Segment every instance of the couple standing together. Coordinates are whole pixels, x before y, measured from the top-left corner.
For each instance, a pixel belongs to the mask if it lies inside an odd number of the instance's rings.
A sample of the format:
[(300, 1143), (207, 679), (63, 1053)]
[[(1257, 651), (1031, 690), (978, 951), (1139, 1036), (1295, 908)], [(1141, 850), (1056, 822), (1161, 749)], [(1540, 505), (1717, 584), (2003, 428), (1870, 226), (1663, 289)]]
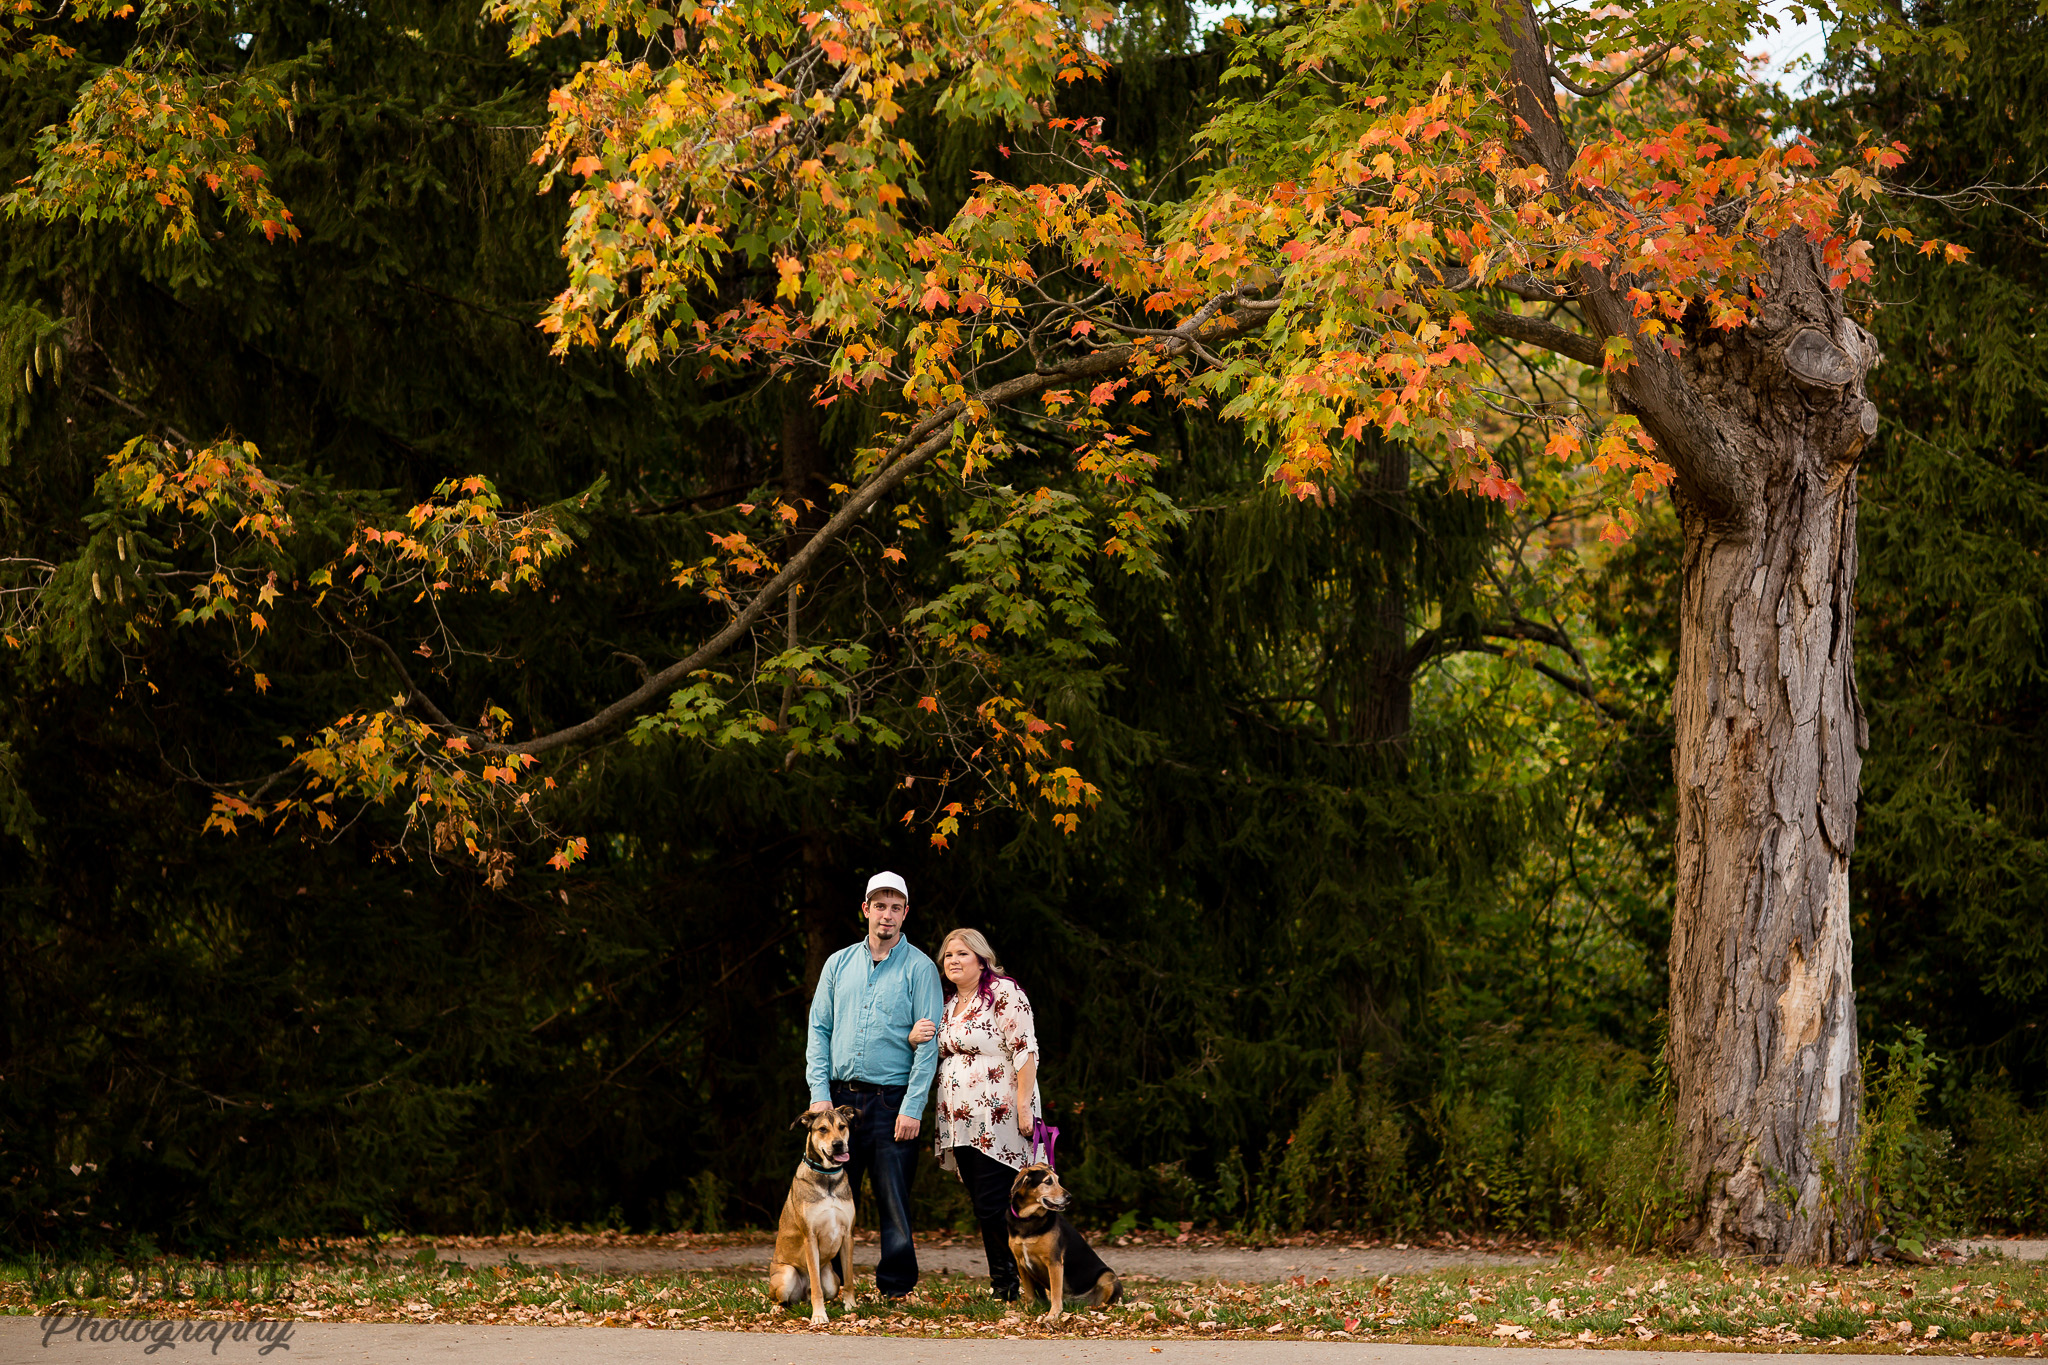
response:
[(982, 1233), (993, 1294), (1015, 1300), (1019, 1275), (1009, 1248), (1006, 1216), (1015, 1173), (1030, 1162), (1030, 1137), (1039, 1109), (1036, 1081), (1039, 1057), (1030, 1003), (1015, 981), (1004, 975), (987, 939), (976, 929), (956, 929), (941, 942), (939, 966), (902, 936), (909, 901), (903, 877), (883, 871), (870, 879), (862, 907), (869, 935), (827, 959), (810, 1008), (805, 1072), (813, 1111), (845, 1104), (854, 1110), (848, 1178), (857, 1193), (864, 1172), (871, 1173), (881, 1236), (876, 1288), (884, 1297), (902, 1297), (916, 1286), (918, 1271), (909, 1212), (909, 1191), (926, 1102), (935, 1077), (939, 1086), (935, 1146), (942, 1168), (956, 1171), (967, 1188)]

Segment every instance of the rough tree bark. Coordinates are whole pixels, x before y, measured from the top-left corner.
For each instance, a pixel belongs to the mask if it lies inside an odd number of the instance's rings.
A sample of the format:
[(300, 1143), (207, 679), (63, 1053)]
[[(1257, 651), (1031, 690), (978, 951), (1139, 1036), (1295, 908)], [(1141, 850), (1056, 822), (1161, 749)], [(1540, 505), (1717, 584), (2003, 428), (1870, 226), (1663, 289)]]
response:
[[(1670, 964), (1670, 1061), (1684, 1156), (1700, 1209), (1692, 1234), (1698, 1250), (1786, 1262), (1853, 1258), (1865, 1251), (1861, 1213), (1824, 1176), (1851, 1168), (1860, 1097), (1847, 884), (1865, 729), (1851, 662), (1858, 457), (1877, 425), (1863, 377), (1878, 357), (1871, 337), (1848, 316), (1815, 247), (1793, 235), (1768, 244), (1767, 304), (1751, 326), (1729, 334), (1690, 324), (1676, 357), (1645, 341), (1611, 387), (1618, 406), (1638, 416), (1674, 469), (1685, 542), (1674, 764), (1678, 793), (1678, 879)], [(1515, 0), (1507, 22), (1526, 158), (1564, 186), (1572, 163), (1534, 10)], [(1591, 270), (1566, 283), (1596, 338), (1520, 318), (1495, 330), (1598, 364), (1598, 338), (1634, 335), (1631, 311), (1612, 283)]]
[(1679, 819), (1676, 905), (1670, 956), (1670, 1059), (1688, 1168), (1703, 1204), (1695, 1243), (1701, 1251), (1816, 1262), (1860, 1255), (1861, 1219), (1831, 1202), (1823, 1170), (1850, 1171), (1860, 1095), (1847, 890), (1865, 726), (1854, 683), (1850, 622), (1856, 563), (1856, 460), (1876, 423), (1862, 380), (1876, 353), (1868, 335), (1844, 314), (1812, 246), (1788, 239), (1775, 249), (1772, 301), (1756, 325), (1722, 341), (1697, 338), (1677, 367), (1741, 457), (1740, 480), (1724, 489), (1681, 474), (1677, 497), (1685, 536), (1674, 760)]

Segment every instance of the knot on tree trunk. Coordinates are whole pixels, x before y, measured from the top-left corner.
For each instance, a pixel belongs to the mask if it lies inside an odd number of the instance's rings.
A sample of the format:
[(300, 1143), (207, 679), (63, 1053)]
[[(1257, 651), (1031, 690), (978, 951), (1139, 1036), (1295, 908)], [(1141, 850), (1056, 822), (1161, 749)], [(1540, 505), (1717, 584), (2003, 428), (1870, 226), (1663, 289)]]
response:
[(1819, 451), (1837, 463), (1855, 461), (1878, 427), (1878, 410), (1864, 393), (1863, 377), (1883, 359), (1873, 336), (1853, 320), (1843, 315), (1833, 318), (1833, 336), (1814, 325), (1797, 327), (1783, 346), (1780, 357), (1785, 372), (1807, 392), (1809, 407), (1827, 420), (1824, 428), (1816, 425)]
[(1847, 314), (1842, 293), (1836, 288), (1819, 250), (1797, 233), (1772, 244), (1772, 299), (1748, 329), (1751, 342), (1774, 356), (1786, 380), (1779, 409), (1780, 419), (1802, 417), (1805, 453), (1830, 466), (1854, 461), (1877, 429), (1877, 411), (1865, 392), (1865, 376), (1883, 359), (1874, 337)]
[(1832, 483), (1851, 467), (1876, 430), (1876, 411), (1865, 390), (1865, 375), (1881, 358), (1873, 336), (1849, 317), (1820, 252), (1796, 232), (1765, 246), (1770, 269), (1758, 290), (1767, 301), (1745, 327), (1721, 329), (1703, 306), (1690, 310), (1682, 323), (1683, 343), (1671, 351), (1638, 347), (1638, 364), (1616, 383), (1616, 404), (1639, 416), (1678, 471), (1676, 494), (1728, 533), (1749, 534), (1761, 530), (1766, 508), (1786, 487), (1804, 482)]
[(1785, 347), (1783, 359), (1786, 369), (1796, 379), (1807, 386), (1839, 389), (1857, 379), (1860, 373), (1855, 361), (1849, 354), (1816, 328), (1808, 327), (1799, 330)]

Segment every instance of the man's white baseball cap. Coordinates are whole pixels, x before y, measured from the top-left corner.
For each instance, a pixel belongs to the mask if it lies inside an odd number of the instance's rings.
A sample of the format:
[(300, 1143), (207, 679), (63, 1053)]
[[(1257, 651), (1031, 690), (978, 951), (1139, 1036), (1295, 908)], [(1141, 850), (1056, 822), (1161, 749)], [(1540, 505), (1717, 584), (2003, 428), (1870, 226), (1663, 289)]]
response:
[(900, 875), (890, 871), (883, 871), (873, 875), (869, 880), (865, 899), (871, 898), (877, 890), (886, 889), (893, 890), (903, 897), (907, 904), (908, 898), (907, 885)]

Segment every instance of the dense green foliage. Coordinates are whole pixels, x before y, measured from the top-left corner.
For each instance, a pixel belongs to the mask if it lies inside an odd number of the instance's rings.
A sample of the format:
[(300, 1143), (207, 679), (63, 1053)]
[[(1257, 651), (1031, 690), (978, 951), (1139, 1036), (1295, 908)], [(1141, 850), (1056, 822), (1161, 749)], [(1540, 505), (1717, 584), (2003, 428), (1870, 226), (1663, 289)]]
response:
[[(1913, 6), (1916, 25), (1949, 24), (1970, 46), (1962, 61), (1944, 52), (1858, 60), (1833, 72), (1847, 92), (1818, 117), (1854, 121), (1914, 149), (1899, 177), (1919, 197), (1903, 200), (1907, 226), (1968, 244), (1974, 254), (1962, 265), (1937, 267), (1902, 253), (1869, 320), (1887, 358), (1874, 380), (1887, 425), (1864, 463), (1858, 671), (1871, 729), (1857, 857), (1857, 985), (1865, 1038), (1886, 1039), (1913, 1025), (1950, 1064), (1933, 1080), (1937, 1117), (1992, 1163), (2021, 1160), (2038, 1190), (2048, 1175), (2010, 1097), (2038, 1098), (2048, 1074), (2048, 952), (2040, 890), (2048, 865), (2047, 576), (2038, 549), (2048, 528), (2047, 341), (2040, 330), (2045, 295), (2042, 168), (2048, 161), (2048, 25), (2025, 4), (1968, 1)], [(2038, 1221), (2040, 1212), (1986, 1192), (1983, 1214), (1998, 1221)]]
[[(806, 597), (804, 630), (877, 652), (860, 700), (901, 742), (803, 754), (669, 737), (578, 752), (546, 816), (590, 843), (573, 872), (435, 856), (388, 806), (350, 810), (332, 835), (201, 833), (213, 785), (275, 768), (278, 745), (402, 686), (387, 657), (313, 611), (278, 611), (260, 641), (168, 626), (91, 585), (134, 556), (174, 588), (207, 562), (199, 547), (111, 520), (94, 487), (106, 456), (143, 431), (248, 438), (296, 489), (314, 563), (365, 513), (394, 514), (447, 478), (484, 473), (514, 502), (540, 507), (597, 488), (545, 591), (458, 609), (470, 654), (432, 664), (446, 694), (539, 728), (587, 715), (718, 620), (669, 578), (764, 489), (795, 497), (841, 473), (865, 420), (849, 403), (808, 427), (787, 386), (550, 358), (532, 323), (559, 281), (560, 197), (534, 196), (527, 158), (552, 69), (511, 60), (468, 2), (241, 6), (221, 60), (307, 59), (292, 126), (261, 147), (305, 237), (289, 247), (228, 231), (174, 247), (106, 225), (0, 223), (0, 587), (48, 593), (63, 628), (0, 662), (0, 1098), (0, 1241), (15, 1246), (140, 1237), (187, 1248), (305, 1234), (606, 1221), (701, 1228), (770, 1221), (790, 1159), (808, 974), (857, 932), (857, 887), (879, 865), (910, 877), (913, 940), (983, 925), (1037, 1005), (1049, 1096), (1089, 1212), (1244, 1224), (1493, 1225), (1650, 1243), (1680, 1221), (1657, 1071), (1667, 899), (1671, 519), (1662, 517), (1570, 594), (1525, 551), (1584, 531), (1450, 492), (1405, 450), (1361, 444), (1359, 489), (1323, 504), (1279, 496), (1225, 429), (1189, 419), (1151, 423), (1165, 491), (1186, 509), (1159, 575), (1128, 575), (1077, 554), (1065, 571), (1097, 578), (1087, 634), (1040, 633), (1011, 655), (1008, 681), (1060, 726), (1101, 799), (1073, 835), (998, 804), (937, 850), (928, 835), (960, 738), (915, 704), (954, 682), (901, 638), (906, 614), (962, 582), (940, 527), (896, 579), (857, 546)], [(2041, 946), (2028, 899), (2042, 816), (2029, 751), (2042, 674), (2030, 459), (2039, 437), (2031, 327), (2035, 258), (2013, 221), (1976, 209), (1977, 262), (1882, 314), (1895, 435), (1869, 463), (1865, 684), (1873, 730), (1859, 965), (1869, 1038), (1917, 1023), (1951, 1065), (1940, 1117), (1958, 1136), (1974, 1217), (2039, 1225)], [(1185, 137), (1222, 63), (1176, 45), (1188, 16), (1168, 6), (1122, 33), (1122, 65), (1072, 97), (1161, 177), (1185, 174)], [(1930, 75), (1883, 67), (1870, 100), (1954, 176), (1989, 174), (2012, 127), (1987, 110), (2040, 108), (1988, 43), (1944, 112), (1920, 101)], [(1584, 631), (1604, 710), (1496, 655), (1509, 590)], [(0, 94), (0, 157), (12, 182), (68, 91), (18, 72)], [(972, 129), (937, 130), (931, 213), (950, 213), (971, 172), (1032, 173)], [(956, 1218), (962, 1201), (926, 1163), (930, 1215)], [(419, 617), (397, 602), (383, 623), (394, 641), (418, 637)], [(1057, 479), (1025, 454), (1005, 477)]]
[[(400, 684), (373, 649), (319, 617), (273, 611), (268, 635), (243, 647), (108, 604), (85, 584), (113, 535), (93, 490), (99, 460), (138, 429), (231, 434), (254, 441), (338, 541), (352, 512), (401, 509), (443, 479), (481, 471), (518, 499), (544, 504), (606, 481), (584, 514), (578, 567), (549, 583), (573, 612), (516, 597), (462, 623), (473, 656), (439, 671), (453, 695), (503, 702), (535, 726), (590, 710), (703, 621), (663, 580), (748, 491), (790, 477), (785, 397), (620, 374), (598, 358), (551, 362), (530, 323), (552, 281), (556, 203), (524, 193), (523, 152), (549, 72), (506, 62), (464, 6), (396, 6), (365, 17), (323, 8), (248, 12), (250, 61), (317, 52), (290, 138), (264, 150), (306, 236), (287, 251), (230, 235), (176, 249), (112, 231), (8, 225), (15, 345), (54, 347), (63, 372), (13, 395), (14, 457), (0, 474), (11, 546), (56, 568), (61, 628), (3, 659), (11, 696), (5, 848), (8, 1238), (28, 1242), (130, 1232), (188, 1245), (293, 1232), (623, 1217), (637, 1223), (768, 1218), (782, 1161), (763, 1140), (795, 1102), (806, 966), (856, 932), (852, 901), (864, 869), (886, 861), (911, 875), (927, 936), (955, 919), (987, 924), (1038, 998), (1077, 1132), (1109, 1199), (1152, 1198), (1155, 1166), (1247, 1152), (1255, 1165), (1329, 1075), (1413, 1028), (1434, 985), (1433, 911), (1474, 892), (1506, 837), (1499, 801), (1470, 791), (1454, 741), (1406, 742), (1408, 620), (1469, 594), (1490, 525), (1472, 502), (1406, 486), (1323, 510), (1278, 498), (1212, 430), (1169, 429), (1192, 517), (1173, 574), (1106, 585), (1104, 635), (1123, 644), (1113, 661), (1059, 645), (1012, 665), (1106, 783), (1104, 804), (1076, 839), (996, 811), (947, 855), (898, 820), (945, 761), (944, 734), (832, 761), (672, 741), (582, 754), (551, 816), (592, 840), (574, 875), (437, 860), (383, 807), (351, 812), (331, 839), (201, 834), (209, 784), (267, 770), (287, 737)], [(1216, 65), (1194, 54), (1088, 92), (1114, 114), (1130, 98), (1164, 157), (1182, 135), (1189, 85)], [(195, 547), (127, 527), (158, 584), (199, 571)], [(911, 659), (869, 703), (903, 717), (930, 678)], [(22, 80), (9, 93), (16, 127), (46, 123), (62, 94)], [(992, 149), (967, 144), (942, 156), (941, 202)], [(825, 619), (874, 585), (852, 575), (810, 598)], [(823, 470), (850, 443), (827, 422)], [(400, 639), (415, 627), (400, 603), (385, 624)]]

